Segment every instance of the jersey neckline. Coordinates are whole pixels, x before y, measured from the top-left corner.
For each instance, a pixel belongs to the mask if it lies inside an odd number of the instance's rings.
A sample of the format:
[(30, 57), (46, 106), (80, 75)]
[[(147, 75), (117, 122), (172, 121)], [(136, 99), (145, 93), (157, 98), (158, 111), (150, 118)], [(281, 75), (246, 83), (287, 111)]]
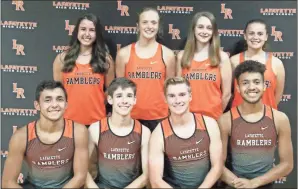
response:
[(135, 120), (133, 119), (132, 118), (133, 122), (133, 126), (131, 131), (126, 135), (120, 136), (113, 132), (110, 126), (109, 119), (109, 117), (107, 117), (107, 124), (110, 132), (114, 135), (118, 137), (127, 137), (128, 136), (134, 131), (135, 127)]
[(242, 120), (247, 123), (251, 124), (255, 124), (263, 120), (266, 114), (266, 107), (267, 106), (263, 105), (264, 110), (263, 111), (263, 116), (258, 120), (254, 122), (251, 122), (243, 118), (243, 117), (238, 107), (238, 105), (236, 108), (239, 115)]
[(193, 134), (189, 137), (187, 138), (183, 138), (177, 135), (174, 130), (172, 124), (170, 120), (170, 116), (168, 119), (169, 124), (174, 135), (180, 139), (185, 140), (187, 140), (193, 137), (194, 136), (197, 129), (197, 123), (194, 113), (192, 113), (194, 119), (195, 125), (194, 123), (195, 126)]
[(38, 135), (37, 130), (37, 121), (35, 122), (34, 127), (35, 133), (37, 138), (42, 144), (47, 145), (53, 145), (59, 142), (64, 135), (66, 125), (65, 127), (65, 119), (63, 119), (64, 123), (63, 124), (63, 130), (61, 135), (57, 141), (53, 143), (46, 143), (41, 140)]
[(159, 49), (160, 44), (158, 43), (157, 42), (157, 47), (155, 52), (154, 55), (148, 58), (141, 58), (137, 53), (136, 47), (137, 43), (134, 43), (133, 46), (134, 53), (137, 58), (141, 60), (150, 60), (155, 57), (157, 56)]

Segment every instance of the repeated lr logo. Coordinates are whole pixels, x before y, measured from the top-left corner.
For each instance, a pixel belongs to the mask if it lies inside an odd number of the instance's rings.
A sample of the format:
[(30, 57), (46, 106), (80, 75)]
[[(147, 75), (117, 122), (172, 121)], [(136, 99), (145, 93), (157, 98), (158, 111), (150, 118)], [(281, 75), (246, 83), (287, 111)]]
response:
[(232, 14), (232, 9), (230, 8), (225, 8), (225, 5), (227, 4), (223, 3), (221, 5), (221, 13), (224, 14), (224, 19), (233, 19)]
[(119, 15), (124, 16), (130, 16), (128, 11), (129, 9), (130, 8), (126, 5), (122, 5), (121, 0), (118, 0), (117, 3), (118, 3), (117, 6), (118, 4), (117, 9), (119, 11), (121, 11), (121, 14)]
[(13, 45), (12, 49), (16, 50), (16, 55), (25, 55), (24, 50), (24, 45), (20, 44), (17, 44), (17, 40), (16, 39), (12, 39)]
[(282, 32), (280, 31), (276, 31), (276, 26), (272, 26), (271, 28), (272, 28), (271, 32), (271, 36), (274, 36), (274, 41), (283, 41), (282, 36)]
[(179, 33), (180, 35), (180, 30), (179, 29), (175, 29), (173, 28), (173, 24), (169, 24), (169, 34), (172, 34), (172, 39), (181, 39)]
[(17, 83), (13, 83), (13, 93), (16, 93), (16, 98), (19, 98), (17, 99), (22, 98), (24, 99), (25, 98), (24, 93), (24, 89), (23, 88), (19, 88), (17, 87)]
[(15, 0), (17, 1), (12, 1), (12, 4), (16, 6), (15, 10), (18, 11), (25, 11), (24, 7), (23, 4), (24, 6), (24, 1), (20, 0)]
[(75, 25), (71, 25), (69, 24), (69, 20), (65, 20), (65, 30), (69, 32), (68, 35), (71, 36), (75, 27)]

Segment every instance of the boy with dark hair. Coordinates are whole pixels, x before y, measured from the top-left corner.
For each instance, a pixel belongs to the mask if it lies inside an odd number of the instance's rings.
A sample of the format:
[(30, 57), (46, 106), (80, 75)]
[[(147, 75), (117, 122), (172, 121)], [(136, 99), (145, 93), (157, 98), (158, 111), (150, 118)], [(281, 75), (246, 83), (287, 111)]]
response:
[[(274, 181), (281, 177), (289, 174), (293, 168), (293, 153), (291, 137), (291, 130), (289, 121), (287, 115), (266, 105), (263, 104), (262, 99), (266, 84), (264, 80), (265, 65), (255, 61), (250, 60), (242, 63), (235, 68), (235, 76), (237, 80), (237, 89), (244, 101), (238, 106), (234, 107), (228, 112), (222, 115), (219, 122), (223, 144), (224, 159), (227, 155), (227, 149), (230, 149), (231, 159), (231, 171), (225, 167), (221, 179), (230, 186), (237, 188), (272, 188)], [(280, 163), (273, 168), (274, 158), (274, 153), (277, 145), (278, 148)]]
[(27, 164), (29, 171), (26, 179), (23, 185), (24, 188), (79, 188), (83, 186), (85, 181), (88, 169), (88, 131), (83, 125), (76, 123), (71, 120), (64, 119), (63, 115), (67, 105), (67, 95), (63, 86), (60, 82), (52, 81), (42, 81), (36, 89), (34, 105), (36, 109), (40, 111), (40, 118), (17, 130), (13, 135), (9, 144), (9, 155), (5, 163), (2, 181), (4, 188), (22, 188), (17, 183), (17, 179), (21, 169), (23, 158)]

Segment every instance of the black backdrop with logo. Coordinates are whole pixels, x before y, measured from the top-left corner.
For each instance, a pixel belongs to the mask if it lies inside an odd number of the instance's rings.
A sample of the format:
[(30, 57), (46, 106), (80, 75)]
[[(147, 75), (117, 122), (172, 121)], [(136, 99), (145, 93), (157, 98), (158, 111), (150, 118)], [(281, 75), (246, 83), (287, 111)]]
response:
[[(217, 20), (223, 50), (229, 52), (236, 43), (243, 38), (243, 30), (246, 22), (251, 19), (260, 18), (267, 22), (269, 29), (269, 51), (282, 60), (286, 71), (286, 81), (284, 93), (279, 109), (287, 114), (290, 120), (292, 129), (292, 137), (295, 155), (295, 167), (290, 175), (275, 182), (275, 187), (282, 188), (292, 188), (297, 186), (296, 176), (297, 172), (296, 164), (297, 106), (297, 58), (296, 54), (297, 26), (296, 1), (188, 1), (121, 1), (112, 0), (108, 1), (77, 1), (73, 2), (55, 1), (2, 1), (1, 6), (1, 122), (1, 165), (3, 166), (7, 156), (8, 144), (10, 137), (15, 129), (24, 125), (38, 117), (38, 113), (33, 106), (35, 88), (42, 79), (52, 79), (52, 64), (56, 55), (67, 48), (73, 28), (78, 18), (88, 12), (98, 15), (105, 30), (106, 42), (114, 59), (118, 48), (136, 41), (136, 22), (138, 14), (143, 7), (155, 7), (161, 12), (163, 27), (163, 43), (176, 52), (182, 49), (185, 42), (191, 18), (196, 12), (205, 10), (213, 13)], [(19, 183), (23, 181), (21, 173)], [(23, 168), (22, 173), (26, 174)]]

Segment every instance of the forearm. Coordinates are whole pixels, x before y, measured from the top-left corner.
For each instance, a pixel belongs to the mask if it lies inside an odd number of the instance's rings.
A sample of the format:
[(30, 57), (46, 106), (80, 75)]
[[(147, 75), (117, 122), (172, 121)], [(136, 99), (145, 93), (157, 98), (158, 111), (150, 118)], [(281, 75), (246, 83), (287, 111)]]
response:
[(151, 180), (151, 184), (152, 188), (174, 188), (171, 186), (162, 179), (157, 179), (159, 180), (155, 179), (152, 181)]
[(237, 179), (238, 177), (228, 169), (225, 167), (224, 166), (223, 173), (220, 178), (220, 179), (230, 186), (234, 187), (233, 183), (234, 179)]
[(83, 175), (85, 174), (77, 174), (79, 175), (75, 175), (63, 188), (79, 188), (83, 186), (86, 180), (86, 176)]
[(292, 170), (293, 169), (293, 165), (291, 165), (288, 163), (284, 162), (279, 164), (270, 170), (270, 171), (263, 175), (252, 179), (253, 183), (256, 183), (256, 187), (259, 187), (270, 183), (276, 180), (281, 177), (288, 175)]
[(212, 167), (206, 176), (203, 182), (199, 187), (200, 188), (211, 188), (217, 181), (220, 177), (222, 173), (222, 168), (219, 166), (215, 166), (217, 167)]
[(90, 173), (88, 172), (86, 179), (85, 186), (88, 188), (99, 188), (95, 182), (94, 181)]
[(146, 186), (148, 182), (148, 176), (147, 176), (144, 174), (141, 175), (137, 178), (131, 183), (127, 186), (124, 188), (142, 188)]

